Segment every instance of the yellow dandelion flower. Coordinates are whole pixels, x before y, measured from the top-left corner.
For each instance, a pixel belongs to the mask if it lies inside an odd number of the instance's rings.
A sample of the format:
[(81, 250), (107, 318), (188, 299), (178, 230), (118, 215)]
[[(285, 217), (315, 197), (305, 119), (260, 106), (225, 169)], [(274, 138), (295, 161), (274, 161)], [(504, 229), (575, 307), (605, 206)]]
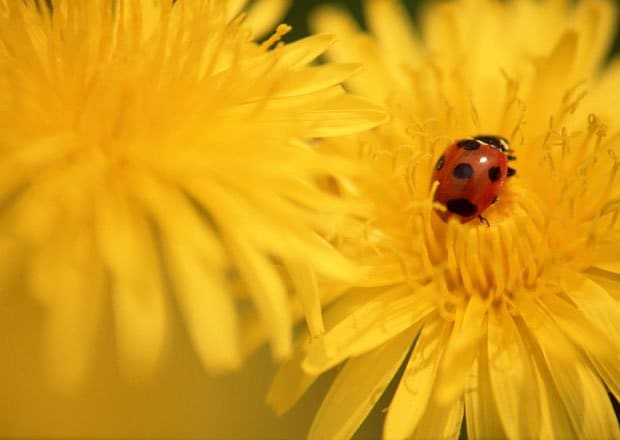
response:
[[(94, 352), (98, 326), (111, 306), (121, 371), (138, 379), (152, 375), (165, 351), (172, 305), (180, 311), (197, 354), (208, 370), (217, 371), (237, 366), (241, 359), (238, 312), (253, 303), (278, 358), (290, 351), (289, 283), (295, 286), (317, 274), (342, 276), (352, 267), (319, 235), (330, 228), (330, 217), (357, 206), (342, 207), (317, 183), (325, 173), (348, 171), (349, 166), (315, 150), (307, 140), (368, 129), (385, 119), (383, 112), (365, 99), (347, 95), (339, 84), (358, 68), (353, 64), (310, 65), (333, 41), (329, 35), (314, 36), (286, 45), (278, 42), (291, 28), (281, 24), (271, 38), (257, 44), (238, 9), (246, 2), (170, 0), (1, 1), (0, 8), (0, 288), (4, 301), (29, 296), (42, 305), (44, 359), (58, 385), (70, 387), (83, 378)], [(260, 31), (284, 2), (256, 3), (246, 20)], [(304, 289), (303, 301), (314, 302), (312, 289)]]
[[(363, 33), (346, 13), (336, 9), (321, 10), (313, 19), (318, 28), (337, 30), (341, 43), (329, 53), (338, 61), (364, 60), (367, 69), (349, 82), (352, 89), (384, 102), (392, 112), (391, 122), (365, 135), (326, 142), (326, 148), (357, 157), (372, 170), (365, 179), (341, 182), (341, 192), (355, 192), (377, 205), (372, 220), (342, 232), (341, 247), (369, 268), (367, 276), (344, 291), (325, 313), (326, 333), (315, 341), (303, 338), (292, 361), (281, 367), (270, 392), (269, 403), (278, 411), (285, 411), (321, 373), (345, 361), (321, 406), (310, 432), (310, 438), (346, 438), (352, 436), (404, 362), (404, 369), (386, 414), (383, 433), (386, 438), (458, 438), (464, 420), (469, 438), (620, 438), (620, 432), (608, 393), (620, 399), (620, 187), (617, 174), (620, 163), (620, 119), (616, 110), (620, 93), (620, 61), (605, 65), (606, 53), (615, 30), (616, 11), (608, 1), (460, 0), (430, 4), (424, 11), (419, 32), (411, 25), (400, 2), (389, 0), (368, 0), (365, 5), (371, 34)], [(432, 172), (443, 150), (452, 142), (484, 133), (506, 137), (518, 157), (515, 176), (506, 180), (498, 201), (483, 213), (489, 223), (442, 221), (436, 211), (446, 208), (433, 202)]]

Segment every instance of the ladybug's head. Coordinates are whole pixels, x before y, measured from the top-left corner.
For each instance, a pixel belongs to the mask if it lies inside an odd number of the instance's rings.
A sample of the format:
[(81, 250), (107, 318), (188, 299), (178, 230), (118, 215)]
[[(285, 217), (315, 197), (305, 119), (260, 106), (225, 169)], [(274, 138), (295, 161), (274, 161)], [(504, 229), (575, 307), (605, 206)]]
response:
[(491, 135), (477, 135), (474, 139), (482, 142), (492, 146), (496, 148), (505, 153), (513, 152), (511, 151), (508, 141), (504, 138), (499, 136)]

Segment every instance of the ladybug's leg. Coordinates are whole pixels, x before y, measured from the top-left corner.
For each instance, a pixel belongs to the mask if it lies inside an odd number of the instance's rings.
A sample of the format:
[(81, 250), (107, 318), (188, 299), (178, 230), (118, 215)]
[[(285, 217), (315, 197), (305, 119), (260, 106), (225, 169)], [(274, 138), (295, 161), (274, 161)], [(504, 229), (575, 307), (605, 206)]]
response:
[(507, 177), (510, 177), (516, 174), (516, 170), (514, 168), (508, 167), (507, 170)]
[(492, 204), (496, 203), (499, 199), (500, 198), (499, 195), (495, 195), (495, 196), (492, 202), (490, 203)]
[(490, 223), (489, 223), (488, 219), (487, 219), (481, 215), (477, 216), (479, 217), (481, 223), (486, 223), (486, 226), (489, 227), (490, 227)]
[(517, 159), (516, 156), (510, 155), (506, 155), (507, 160), (512, 161), (513, 161)]

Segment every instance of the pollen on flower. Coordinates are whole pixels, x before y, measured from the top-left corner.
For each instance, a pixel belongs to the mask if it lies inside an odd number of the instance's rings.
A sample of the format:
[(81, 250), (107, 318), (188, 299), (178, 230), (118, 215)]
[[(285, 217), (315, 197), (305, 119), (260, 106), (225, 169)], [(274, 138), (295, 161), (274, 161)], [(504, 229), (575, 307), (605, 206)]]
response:
[(281, 24), (277, 26), (277, 27), (273, 35), (272, 35), (260, 45), (262, 49), (269, 49), (277, 43), (287, 34), (292, 30), (292, 26), (285, 24)]

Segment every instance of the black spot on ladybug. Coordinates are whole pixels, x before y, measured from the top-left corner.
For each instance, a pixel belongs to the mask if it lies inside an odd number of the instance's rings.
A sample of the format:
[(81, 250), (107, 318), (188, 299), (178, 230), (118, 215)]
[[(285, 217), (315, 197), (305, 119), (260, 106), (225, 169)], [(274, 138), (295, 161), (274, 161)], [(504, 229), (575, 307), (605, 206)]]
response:
[(457, 143), (457, 147), (459, 148), (463, 148), (466, 150), (475, 150), (479, 148), (481, 144), (478, 141), (474, 140), (469, 139), (465, 140), (462, 140)]
[(516, 170), (510, 167), (508, 167), (507, 170), (507, 177), (510, 177), (516, 174)]
[(438, 172), (443, 167), (445, 160), (445, 156), (442, 155), (438, 160), (435, 166), (435, 168)]
[(453, 169), (452, 174), (455, 177), (461, 179), (466, 179), (470, 177), (471, 177), (474, 172), (474, 170), (472, 166), (466, 163), (460, 163)]
[[(476, 136), (475, 139), (487, 144), (488, 144), (500, 150), (504, 151), (506, 147), (504, 146), (508, 143), (507, 142), (504, 138), (501, 138), (497, 136), (485, 135), (479, 135), (481, 136)], [(504, 143), (501, 142), (503, 141)]]
[(496, 182), (501, 176), (501, 171), (499, 167), (491, 167), (488, 172), (488, 176), (489, 178), (492, 182)]
[(448, 211), (453, 213), (464, 217), (468, 217), (474, 215), (477, 211), (477, 206), (473, 204), (467, 199), (463, 198), (457, 199), (451, 199), (446, 203), (446, 207)]

